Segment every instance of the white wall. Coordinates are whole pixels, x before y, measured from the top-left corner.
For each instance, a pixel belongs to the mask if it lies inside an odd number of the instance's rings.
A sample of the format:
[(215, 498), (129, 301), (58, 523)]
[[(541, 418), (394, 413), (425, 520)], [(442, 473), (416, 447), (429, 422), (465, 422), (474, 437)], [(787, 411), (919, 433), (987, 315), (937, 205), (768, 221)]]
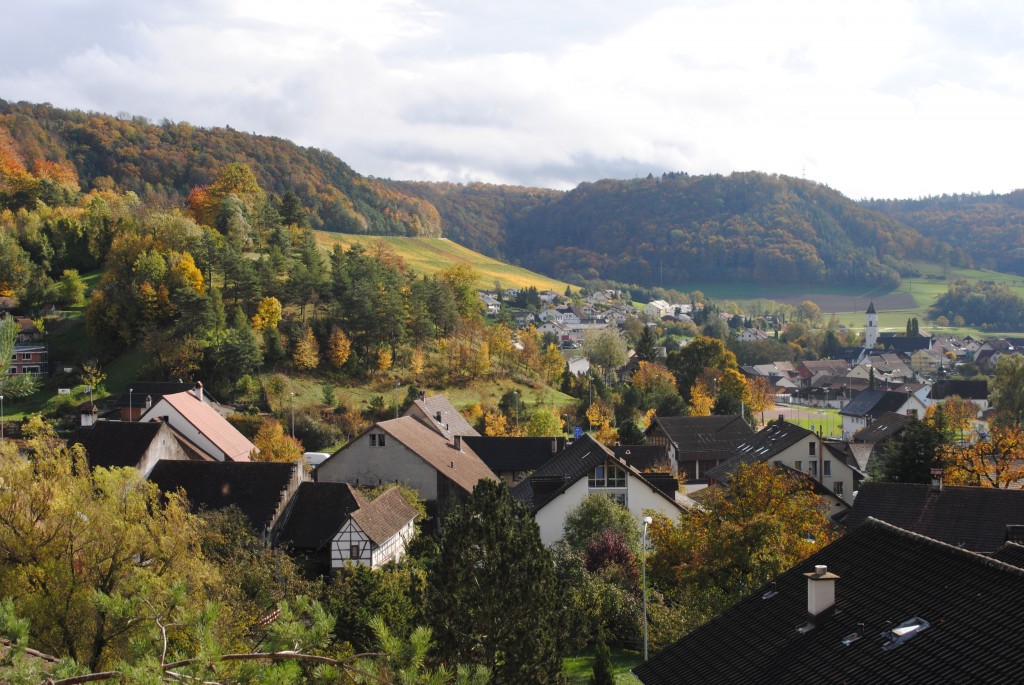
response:
[(391, 436), (386, 434), (385, 447), (370, 446), (370, 435), (384, 432), (373, 429), (352, 442), (318, 467), (316, 480), (326, 482), (346, 482), (356, 485), (375, 487), (379, 484), (398, 482), (403, 483), (417, 490), (421, 499), (431, 501), (437, 499), (437, 473), (434, 468)]
[(173, 407), (163, 399), (146, 411), (143, 420), (151, 420), (152, 418), (167, 417), (167, 422), (177, 431), (203, 451), (219, 461), (224, 461), (226, 457), (225, 453), (188, 421)]

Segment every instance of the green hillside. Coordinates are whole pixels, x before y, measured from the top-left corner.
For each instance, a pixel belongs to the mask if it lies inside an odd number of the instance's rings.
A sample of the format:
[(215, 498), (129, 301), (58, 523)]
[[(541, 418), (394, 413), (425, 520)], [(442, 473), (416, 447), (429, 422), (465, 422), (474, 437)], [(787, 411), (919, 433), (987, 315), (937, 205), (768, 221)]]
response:
[(446, 239), (387, 237), (377, 237), (332, 233), (320, 231), (317, 235), (318, 244), (330, 250), (337, 243), (347, 249), (357, 243), (371, 250), (376, 242), (383, 241), (414, 271), (421, 274), (432, 275), (455, 264), (469, 264), (479, 276), (476, 286), (481, 289), (491, 289), (498, 283), (507, 288), (522, 288), (533, 286), (540, 290), (552, 290), (562, 293), (569, 284), (497, 260)]

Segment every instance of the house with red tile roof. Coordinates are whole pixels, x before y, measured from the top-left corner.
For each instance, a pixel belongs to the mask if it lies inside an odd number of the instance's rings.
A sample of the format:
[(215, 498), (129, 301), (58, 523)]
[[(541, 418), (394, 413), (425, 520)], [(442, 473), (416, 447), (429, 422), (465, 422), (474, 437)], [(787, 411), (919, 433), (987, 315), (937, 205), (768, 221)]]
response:
[(247, 462), (254, 452), (258, 453), (258, 448), (235, 428), (222, 416), (197, 395), (202, 392), (200, 385), (195, 391), (187, 391), (165, 395), (142, 415), (140, 422), (163, 420), (199, 450), (219, 461)]

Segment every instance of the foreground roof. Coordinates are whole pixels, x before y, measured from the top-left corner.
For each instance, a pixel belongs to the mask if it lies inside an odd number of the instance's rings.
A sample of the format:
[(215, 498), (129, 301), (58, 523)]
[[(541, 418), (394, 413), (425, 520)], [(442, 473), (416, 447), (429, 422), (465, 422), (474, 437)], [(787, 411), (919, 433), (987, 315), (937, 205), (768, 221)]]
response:
[(872, 517), (949, 544), (984, 553), (991, 553), (1000, 548), (1007, 536), (1007, 526), (1024, 524), (1024, 490), (943, 485), (940, 491), (929, 484), (871, 482), (863, 483), (845, 520), (848, 529), (856, 528)]
[(876, 418), (887, 412), (896, 412), (908, 401), (908, 394), (899, 392), (869, 389), (861, 391), (846, 406), (839, 410), (839, 414), (858, 417), (866, 416)]
[(869, 425), (862, 428), (854, 433), (853, 441), (863, 443), (877, 443), (886, 440), (901, 431), (910, 420), (909, 416), (904, 415), (893, 412), (885, 412)]
[(256, 449), (255, 445), (236, 429), (214, 409), (199, 399), (190, 391), (164, 395), (163, 400), (171, 406), (189, 423), (233, 461), (244, 462), (249, 461), (249, 455)]
[(418, 513), (416, 509), (406, 501), (399, 488), (392, 488), (379, 496), (371, 502), (362, 506), (350, 515), (352, 519), (373, 543), (381, 545), (396, 534), (404, 527), (414, 520)]
[[(1024, 570), (877, 521), (871, 520), (780, 576), (720, 615), (633, 670), (644, 685), (702, 683), (853, 683), (864, 684), (938, 682), (979, 683), (1016, 683), (1024, 681), (1024, 631), (1019, 629), (1019, 610), (1024, 604)], [(835, 586), (835, 612), (805, 634), (797, 631), (807, 618), (808, 581), (803, 575), (822, 564), (839, 577)], [(894, 643), (892, 629), (917, 616), (930, 625), (905, 641)]]
[(160, 422), (146, 422), (98, 421), (93, 426), (80, 428), (76, 431), (73, 442), (82, 444), (86, 451), (89, 466), (93, 468), (136, 467), (164, 424)]
[(291, 463), (247, 462), (209, 462), (160, 460), (148, 476), (164, 492), (172, 492), (181, 489), (185, 491), (193, 512), (205, 509), (215, 510), (235, 506), (247, 517), (257, 531), (262, 531), (272, 524), (279, 505), (296, 469), (304, 468), (301, 462)]
[(685, 452), (730, 450), (751, 436), (755, 431), (738, 415), (715, 415), (705, 416), (654, 417), (653, 421), (662, 428), (679, 450)]

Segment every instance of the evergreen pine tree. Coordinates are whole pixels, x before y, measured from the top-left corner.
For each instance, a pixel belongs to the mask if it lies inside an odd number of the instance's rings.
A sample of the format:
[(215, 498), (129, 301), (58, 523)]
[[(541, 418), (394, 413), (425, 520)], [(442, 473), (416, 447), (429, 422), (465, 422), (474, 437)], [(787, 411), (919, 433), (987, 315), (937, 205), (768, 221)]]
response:
[(541, 542), (538, 527), (528, 508), (512, 499), (504, 483), (481, 480), (463, 506), (454, 506), (444, 521), (438, 556), (430, 568), (429, 596), (430, 614), (440, 656), (448, 663), (479, 663), (491, 669), (494, 684), (560, 683), (562, 663), (559, 651), (560, 625), (554, 564), (550, 552)]
[(650, 362), (655, 360), (657, 356), (657, 338), (653, 330), (650, 326), (645, 326), (640, 336), (635, 348), (637, 360)]
[(614, 685), (614, 678), (611, 670), (611, 666), (610, 650), (606, 641), (603, 626), (599, 625), (595, 649), (595, 656), (593, 666), (593, 674), (589, 684), (594, 685)]

